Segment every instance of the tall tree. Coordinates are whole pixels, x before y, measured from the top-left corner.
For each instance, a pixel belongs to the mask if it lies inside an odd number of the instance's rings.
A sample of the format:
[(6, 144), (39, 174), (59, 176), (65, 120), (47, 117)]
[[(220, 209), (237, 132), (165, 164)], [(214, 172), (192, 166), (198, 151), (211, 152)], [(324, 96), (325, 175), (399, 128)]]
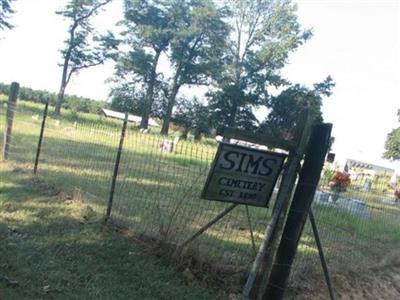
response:
[[(385, 151), (383, 155), (384, 158), (394, 160), (400, 160), (400, 127), (397, 128), (392, 130), (387, 136), (387, 138), (385, 144)], [(400, 108), (397, 113), (400, 123)]]
[[(232, 99), (239, 98), (241, 97), (237, 96), (246, 97), (243, 91), (237, 89), (237, 87), (233, 85), (225, 87), (223, 90), (213, 91), (208, 93), (209, 99), (209, 107), (211, 112), (211, 121), (214, 128), (221, 128), (230, 124), (232, 116), (230, 112), (232, 109)], [(235, 127), (240, 129), (252, 131), (258, 129), (259, 123), (253, 112), (253, 106), (249, 103), (243, 103), (242, 105), (237, 107), (235, 114), (234, 122)]]
[(226, 38), (229, 32), (229, 28), (223, 20), (227, 11), (223, 8), (217, 8), (215, 4), (209, 0), (172, 0), (171, 12), (173, 15), (173, 24), (176, 29), (171, 44), (170, 58), (173, 71), (173, 75), (169, 82), (168, 90), (166, 90), (167, 102), (167, 106), (161, 132), (161, 134), (168, 134), (169, 125), (179, 89), (184, 85), (206, 85), (210, 84), (210, 80), (218, 74)]
[(105, 35), (99, 35), (92, 26), (90, 20), (94, 16), (107, 4), (113, 0), (70, 0), (62, 11), (55, 12), (70, 21), (68, 32), (68, 37), (65, 41), (65, 48), (61, 51), (63, 60), (62, 67), (62, 74), (61, 83), (56, 103), (55, 113), (59, 114), (64, 100), (64, 96), (66, 88), (70, 80), (72, 75), (77, 73), (82, 70), (102, 64), (107, 59), (113, 56), (113, 50), (116, 50), (118, 43), (110, 31)]
[[(170, 1), (154, 0), (124, 0), (124, 19), (121, 23), (125, 26), (126, 30), (122, 33), (124, 37), (124, 44), (129, 47), (129, 51), (120, 54), (117, 60), (115, 76), (117, 80), (123, 81), (121, 87), (138, 90), (138, 88), (142, 90), (143, 98), (141, 102), (141, 112), (142, 118), (140, 128), (147, 128), (155, 96), (155, 90), (157, 89), (158, 79), (157, 67), (162, 53), (166, 51), (173, 35), (173, 28), (171, 28), (170, 9)], [(137, 102), (137, 97), (131, 102)]]
[(190, 99), (183, 97), (179, 97), (177, 100), (176, 110), (174, 113), (172, 118), (173, 122), (183, 127), (181, 138), (186, 139), (190, 130), (193, 132), (194, 138), (196, 140), (200, 140), (202, 134), (206, 134), (210, 133), (212, 126), (211, 128), (210, 114), (209, 107), (205, 105), (196, 97), (194, 99)]
[(329, 75), (323, 82), (314, 84), (312, 90), (301, 85), (297, 84), (291, 86), (282, 91), (278, 96), (269, 97), (267, 105), (270, 111), (265, 121), (260, 126), (259, 131), (263, 132), (267, 132), (278, 137), (282, 137), (287, 139), (291, 139), (295, 137), (295, 129), (301, 112), (307, 109), (309, 113), (309, 118), (311, 123), (322, 123), (323, 119), (321, 110), (323, 97), (328, 97), (332, 94), (332, 89), (335, 85), (331, 77)]
[(13, 25), (8, 22), (7, 19), (8, 19), (10, 14), (14, 13), (14, 12), (11, 7), (11, 2), (14, 0), (0, 0), (0, 30), (9, 29), (13, 28)]
[[(246, 115), (255, 121), (252, 109), (260, 105), (266, 105), (269, 97), (268, 86), (278, 87), (287, 83), (280, 75), (280, 71), (287, 61), (288, 54), (296, 49), (311, 36), (311, 31), (301, 29), (296, 17), (296, 6), (289, 0), (235, 0), (229, 1), (232, 13), (229, 21), (233, 29), (229, 37), (229, 44), (225, 51), (224, 70), (218, 80), (218, 89), (209, 95), (211, 105), (221, 110), (221, 114), (226, 116), (225, 124), (232, 127), (240, 125), (238, 121), (243, 119)], [(250, 122), (244, 126), (252, 126)]]
[(143, 94), (141, 89), (138, 90), (133, 86), (126, 82), (122, 82), (117, 87), (113, 87), (109, 95), (111, 99), (111, 108), (118, 111), (132, 113), (136, 115), (141, 115), (143, 112)]
[[(141, 84), (137, 84), (134, 82), (123, 81), (125, 82), (120, 82), (117, 86), (113, 87), (109, 96), (111, 97), (111, 107), (117, 111), (128, 112), (132, 113), (136, 115), (142, 116), (146, 108), (145, 97), (146, 90)], [(161, 90), (159, 85), (156, 85), (152, 98), (152, 102), (150, 114), (151, 116), (159, 118), (163, 118), (165, 110), (165, 98)]]

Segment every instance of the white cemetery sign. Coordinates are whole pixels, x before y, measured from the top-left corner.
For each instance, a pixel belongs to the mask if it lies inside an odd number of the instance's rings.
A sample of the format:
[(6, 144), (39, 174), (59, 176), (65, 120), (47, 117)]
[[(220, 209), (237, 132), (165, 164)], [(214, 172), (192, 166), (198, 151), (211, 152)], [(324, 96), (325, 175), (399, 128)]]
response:
[(202, 198), (210, 200), (222, 201), (249, 205), (266, 207), (272, 194), (272, 192), (283, 165), (286, 155), (281, 153), (271, 152), (247, 147), (224, 143), (220, 143), (218, 150), (202, 193)]

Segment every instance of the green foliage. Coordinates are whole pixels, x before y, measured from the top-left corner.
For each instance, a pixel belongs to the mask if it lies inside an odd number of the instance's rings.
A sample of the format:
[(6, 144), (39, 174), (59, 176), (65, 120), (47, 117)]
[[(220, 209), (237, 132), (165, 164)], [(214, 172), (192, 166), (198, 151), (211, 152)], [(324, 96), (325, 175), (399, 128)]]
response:
[(69, 33), (69, 37), (65, 42), (65, 48), (61, 51), (63, 58), (67, 63), (69, 72), (68, 73), (69, 77), (80, 70), (103, 63), (105, 59), (110, 58), (114, 53), (110, 50), (116, 50), (118, 42), (110, 31), (104, 35), (99, 35), (90, 23), (90, 18), (98, 13), (99, 9), (112, 0), (106, 0), (102, 1), (96, 0), (71, 0), (64, 9), (56, 13), (70, 20)]
[[(299, 110), (305, 103), (311, 102), (313, 117), (321, 121), (321, 96), (330, 89), (331, 80), (315, 85), (312, 91), (298, 85), (291, 86), (279, 97), (271, 97), (269, 87), (278, 88), (289, 84), (279, 73), (287, 61), (288, 54), (296, 49), (311, 37), (311, 31), (302, 29), (297, 19), (296, 6), (290, 0), (230, 1), (217, 5), (212, 1), (186, 0), (124, 0), (124, 44), (129, 47), (128, 52), (118, 54), (115, 75), (116, 87), (112, 90), (113, 107), (134, 112), (143, 116), (141, 127), (146, 127), (146, 120), (151, 114), (164, 118), (162, 133), (166, 135), (180, 89), (184, 85), (201, 85), (214, 86), (207, 94), (209, 105), (211, 125), (216, 128), (227, 125), (249, 130), (256, 130), (259, 124), (253, 112), (258, 106), (266, 106), (276, 111), (270, 118), (268, 126), (273, 123), (279, 132), (285, 129), (289, 131)], [(175, 119), (187, 129), (192, 126), (187, 125), (192, 111), (185, 102)], [(157, 67), (162, 54), (168, 59), (173, 72), (170, 77), (157, 73)], [(285, 98), (297, 93), (305, 100), (295, 101), (298, 105), (292, 111), (290, 100)], [(188, 116), (183, 116), (185, 109)], [(275, 102), (282, 100), (281, 105)]]
[(122, 34), (124, 37), (123, 43), (130, 48), (128, 51), (120, 53), (116, 58), (115, 76), (114, 81), (118, 83), (113, 89), (111, 93), (113, 105), (136, 113), (142, 116), (141, 128), (147, 128), (149, 116), (157, 114), (161, 96), (161, 78), (157, 71), (157, 67), (161, 54), (166, 51), (173, 34), (173, 30), (171, 26), (171, 18), (168, 1), (150, 1), (138, 0), (132, 1), (126, 0), (124, 3), (124, 19), (121, 23), (125, 28)]
[(140, 46), (151, 48), (155, 51), (165, 51), (173, 35), (173, 29), (171, 26), (171, 14), (170, 7), (171, 1), (163, 1), (157, 0), (153, 1), (145, 0), (124, 0), (124, 20), (122, 23), (127, 29), (122, 33), (126, 38), (125, 42), (127, 42), (131, 45)]
[[(113, 88), (110, 94), (111, 99), (111, 108), (118, 111), (125, 112), (129, 112), (140, 116), (147, 115), (146, 110), (146, 97), (144, 89), (128, 82), (124, 82)], [(164, 99), (157, 88), (155, 93), (153, 95), (149, 117), (151, 116), (161, 118), (164, 116), (165, 110), (165, 97)], [(146, 126), (141, 126), (139, 127), (143, 128)]]
[[(302, 30), (297, 20), (296, 11), (296, 6), (289, 1), (267, 0), (254, 1), (248, 0), (227, 2), (231, 11), (231, 15), (229, 19), (232, 29), (225, 52), (223, 63), (223, 71), (218, 78), (218, 91), (209, 94), (210, 101), (214, 107), (219, 108), (215, 120), (220, 115), (228, 116), (225, 125), (237, 126), (244, 113), (252, 120), (256, 120), (251, 109), (260, 105), (266, 105), (269, 98), (268, 87), (272, 86), (278, 87), (287, 83), (280, 75), (279, 71), (285, 65), (289, 53), (293, 51), (310, 38), (311, 34), (310, 30)], [(250, 128), (256, 124), (249, 123)]]
[(132, 87), (127, 83), (121, 83), (118, 87), (114, 87), (110, 93), (111, 101), (111, 108), (117, 111), (124, 112), (128, 112), (132, 113), (136, 115), (141, 115), (143, 112), (143, 96), (140, 89), (138, 92)]
[(184, 85), (207, 85), (211, 84), (211, 79), (214, 78), (222, 71), (220, 62), (225, 46), (226, 37), (229, 33), (229, 28), (223, 19), (226, 15), (226, 10), (223, 8), (219, 8), (211, 1), (200, 1), (196, 0), (188, 1), (181, 1), (175, 0), (172, 8), (176, 30), (173, 38), (171, 42), (171, 62), (174, 74), (168, 83), (168, 88), (167, 93), (168, 102), (161, 133), (167, 134), (172, 111), (175, 105), (176, 97), (180, 88)]
[[(180, 88), (184, 85), (215, 85), (208, 95), (211, 124), (206, 127), (234, 126), (249, 130), (256, 130), (259, 124), (253, 112), (259, 105), (266, 105), (271, 111), (270, 117), (261, 125), (261, 131), (270, 130), (288, 137), (293, 135), (292, 129), (297, 121), (299, 112), (309, 107), (314, 120), (321, 122), (322, 95), (327, 97), (333, 84), (330, 77), (310, 90), (299, 85), (291, 85), (278, 96), (272, 97), (267, 89), (290, 84), (280, 76), (280, 71), (285, 64), (289, 53), (295, 50), (311, 37), (311, 31), (302, 29), (297, 21), (296, 6), (290, 1), (267, 0), (255, 1), (247, 0), (230, 2), (217, 7), (213, 1), (183, 0), (154, 1), (146, 0), (125, 0), (124, 5), (124, 43), (130, 50), (117, 56), (115, 79), (118, 83), (111, 93), (113, 107), (119, 110), (132, 112), (143, 116), (141, 127), (147, 127), (147, 119), (151, 114), (164, 118), (162, 133), (166, 134)], [(183, 125), (187, 131), (193, 128), (191, 115), (196, 104), (181, 103), (175, 119)], [(166, 77), (156, 72), (161, 54), (166, 54), (173, 71), (172, 77)]]
[(176, 107), (176, 110), (173, 115), (173, 119), (174, 123), (181, 125), (184, 129), (182, 137), (186, 139), (189, 131), (192, 131), (196, 140), (199, 140), (201, 138), (201, 134), (209, 134), (211, 130), (210, 114), (209, 107), (200, 102), (197, 98), (192, 99), (182, 98), (184, 97), (178, 99)]
[[(192, 85), (211, 84), (210, 79), (218, 73), (219, 62), (222, 56), (225, 37), (228, 33), (228, 28), (222, 19), (225, 10), (218, 9), (212, 1), (204, 1), (192, 0), (188, 1), (178, 0), (159, 1), (141, 0), (124, 1), (124, 19), (122, 23), (126, 29), (123, 33), (124, 37), (124, 42), (130, 50), (117, 56), (115, 79), (118, 83), (112, 92), (115, 105), (133, 108), (143, 116), (141, 127), (147, 127), (146, 120), (150, 114), (164, 117), (163, 133), (167, 133), (169, 124), (177, 95), (180, 87), (187, 84)], [(157, 65), (162, 54), (167, 54), (171, 66), (174, 74), (169, 78), (157, 73)], [(128, 104), (129, 96), (132, 103)], [(121, 101), (121, 105), (116, 103)]]
[[(400, 160), (400, 127), (397, 128), (392, 130), (387, 136), (387, 138), (385, 144), (385, 151), (383, 155), (384, 158), (394, 160)], [(400, 122), (400, 110), (399, 108), (397, 115), (398, 113), (399, 120)]]
[(103, 108), (108, 107), (109, 103), (97, 101), (82, 97), (71, 96), (67, 95), (65, 98), (65, 101), (63, 105), (64, 108), (69, 109), (75, 112), (92, 113), (97, 113), (99, 109)]
[(174, 69), (178, 86), (186, 84), (205, 85), (211, 84), (210, 79), (215, 78), (221, 70), (220, 65), (220, 61), (225, 45), (225, 38), (229, 32), (228, 26), (223, 20), (226, 14), (224, 9), (218, 9), (212, 1), (204, 1), (193, 0), (189, 1), (172, 1), (174, 5), (172, 8), (174, 13), (176, 30), (171, 43), (171, 62)]
[(11, 2), (14, 0), (0, 0), (0, 30), (8, 29), (12, 29), (13, 27), (13, 25), (6, 20), (9, 18), (9, 15), (14, 13), (14, 12), (11, 7)]
[[(110, 105), (108, 103), (87, 98), (74, 95), (66, 95), (63, 104), (63, 108), (72, 110), (76, 112), (92, 113), (96, 113), (100, 108), (108, 107)], [(44, 103), (49, 100), (50, 101), (50, 105), (55, 106), (57, 95), (58, 94), (43, 90), (36, 90), (31, 88), (25, 87), (20, 87), (19, 94), (19, 98), (28, 101), (38, 103)], [(9, 93), (10, 85), (0, 83), (0, 94), (8, 95)]]
[(240, 95), (239, 99), (240, 98), (244, 99), (245, 97), (244, 91), (234, 85), (223, 88), (225, 89), (223, 90), (212, 92), (208, 94), (209, 98), (209, 105), (211, 113), (211, 119), (212, 123), (215, 128), (220, 128), (232, 123), (231, 122), (234, 113), (235, 127), (240, 129), (249, 130), (251, 131), (256, 130), (259, 125), (259, 123), (254, 114), (252, 105), (249, 103), (243, 104), (239, 107), (234, 106), (234, 99)]
[(56, 113), (59, 113), (62, 104), (64, 100), (64, 96), (65, 90), (73, 74), (75, 74), (84, 69), (103, 64), (105, 60), (114, 56), (117, 49), (118, 43), (111, 31), (104, 35), (100, 35), (91, 25), (90, 20), (93, 16), (97, 14), (102, 7), (112, 0), (70, 0), (66, 5), (64, 9), (56, 13), (67, 19), (70, 23), (68, 31), (69, 36), (65, 41), (65, 47), (61, 50), (63, 61), (61, 65), (63, 69), (60, 89), (57, 100), (56, 107)]
[(320, 183), (322, 183), (322, 185), (328, 186), (329, 183), (334, 176), (336, 171), (334, 170), (328, 169), (324, 169), (322, 176), (321, 180), (320, 178)]
[(308, 110), (311, 123), (319, 123), (323, 122), (321, 109), (323, 96), (329, 96), (334, 85), (332, 79), (329, 75), (323, 82), (315, 84), (312, 90), (298, 84), (292, 86), (282, 91), (279, 95), (272, 97), (267, 101), (267, 105), (271, 110), (266, 120), (261, 124), (260, 129), (261, 132), (268, 132), (276, 136), (280, 136), (289, 139), (295, 138), (295, 129), (302, 111)]

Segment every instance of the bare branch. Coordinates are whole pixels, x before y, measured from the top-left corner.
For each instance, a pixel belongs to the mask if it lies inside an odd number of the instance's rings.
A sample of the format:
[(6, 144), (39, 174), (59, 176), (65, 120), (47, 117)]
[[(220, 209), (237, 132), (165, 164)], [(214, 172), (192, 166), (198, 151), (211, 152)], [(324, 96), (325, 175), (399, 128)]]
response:
[(75, 72), (77, 72), (81, 70), (89, 68), (100, 65), (104, 63), (104, 60), (100, 60), (102, 61), (99, 61), (91, 63), (78, 66), (74, 67), (72, 70)]
[(86, 19), (87, 19), (95, 13), (98, 9), (112, 1), (113, 0), (106, 0), (102, 2), (101, 2), (97, 5), (96, 5), (90, 10), (89, 11), (86, 15), (81, 16), (81, 17), (76, 19), (76, 22), (81, 22)]
[(243, 60), (250, 48), (253, 44), (255, 41), (254, 35), (259, 24), (259, 20), (261, 16), (261, 14), (259, 10), (257, 14), (257, 15), (249, 25), (248, 36), (241, 59)]

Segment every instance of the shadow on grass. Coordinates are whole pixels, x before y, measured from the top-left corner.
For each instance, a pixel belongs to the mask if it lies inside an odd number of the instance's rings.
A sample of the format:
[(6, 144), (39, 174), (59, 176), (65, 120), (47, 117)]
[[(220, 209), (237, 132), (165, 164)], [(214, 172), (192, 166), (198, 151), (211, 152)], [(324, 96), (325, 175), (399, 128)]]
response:
[[(29, 181), (25, 180), (23, 184), (15, 183), (15, 187), (2, 189), (2, 199), (0, 215), (0, 248), (2, 254), (0, 258), (0, 274), (4, 280), (0, 280), (0, 299), (30, 299), (34, 298), (49, 299), (223, 299), (225, 296), (208, 289), (195, 281), (186, 281), (177, 274), (177, 269), (165, 260), (149, 252), (149, 248), (133, 243), (126, 237), (102, 225), (96, 214), (92, 214), (86, 205), (57, 196), (49, 196), (47, 192), (35, 187), (33, 182), (31, 186), (24, 184)], [(19, 197), (14, 197), (15, 191), (20, 191)], [(2, 172), (1, 177), (10, 174)]]

